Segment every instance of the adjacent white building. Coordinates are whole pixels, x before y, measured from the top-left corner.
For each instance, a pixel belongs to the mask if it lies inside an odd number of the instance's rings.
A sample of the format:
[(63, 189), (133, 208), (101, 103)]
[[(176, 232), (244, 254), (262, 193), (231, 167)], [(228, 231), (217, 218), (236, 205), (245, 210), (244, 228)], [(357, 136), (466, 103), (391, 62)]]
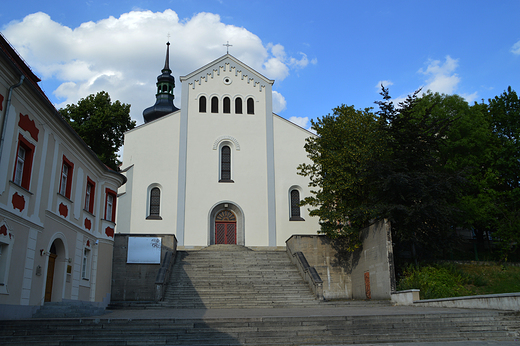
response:
[(107, 168), (60, 115), (38, 85), (39, 79), (0, 33), (0, 274), (0, 319), (28, 318), (46, 302), (82, 301), (95, 306), (105, 306), (110, 302), (113, 245), (115, 228), (116, 191), (126, 181), (124, 176)]
[(299, 201), (310, 194), (307, 178), (297, 174), (297, 165), (309, 161), (304, 148), (305, 139), (313, 134), (273, 113), (272, 108), (272, 88), (274, 81), (263, 76), (231, 55), (227, 54), (180, 79), (182, 83), (182, 110), (173, 105), (173, 90), (175, 83), (170, 71), (167, 52), (165, 66), (157, 82), (156, 104), (143, 112), (146, 123), (125, 133), (125, 145), (122, 170), (129, 181), (119, 190), (117, 222), (117, 233), (152, 234), (175, 234), (179, 247), (200, 247), (221, 243), (228, 243), (256, 247), (285, 246), (285, 242), (292, 234), (315, 234), (319, 228), (318, 219), (309, 217), (307, 209), (298, 205)]

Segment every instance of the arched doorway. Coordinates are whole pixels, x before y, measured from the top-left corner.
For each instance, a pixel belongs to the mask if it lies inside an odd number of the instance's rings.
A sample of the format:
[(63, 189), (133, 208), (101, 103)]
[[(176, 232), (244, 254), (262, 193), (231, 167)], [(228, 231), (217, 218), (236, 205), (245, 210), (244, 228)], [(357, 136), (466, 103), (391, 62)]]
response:
[(62, 239), (55, 239), (51, 245), (49, 250), (47, 270), (45, 288), (44, 301), (47, 302), (61, 301), (63, 297), (63, 292), (65, 280), (64, 279), (66, 263), (65, 248)]
[(51, 246), (48, 262), (47, 273), (45, 291), (45, 297), (44, 301), (47, 302), (51, 302), (52, 298), (52, 290), (54, 278), (55, 265), (56, 257), (57, 257), (55, 244), (53, 243)]
[(237, 222), (235, 214), (229, 210), (222, 210), (216, 215), (215, 220), (215, 244), (237, 244)]

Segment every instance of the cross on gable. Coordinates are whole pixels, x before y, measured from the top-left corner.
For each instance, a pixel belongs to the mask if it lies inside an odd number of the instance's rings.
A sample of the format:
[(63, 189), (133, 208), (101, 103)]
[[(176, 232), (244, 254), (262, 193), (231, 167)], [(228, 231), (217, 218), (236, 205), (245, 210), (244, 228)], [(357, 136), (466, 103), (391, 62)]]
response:
[(226, 44), (224, 44), (222, 45), (227, 47), (227, 54), (229, 54), (229, 47), (233, 46), (234, 45), (230, 45), (229, 42), (228, 40)]

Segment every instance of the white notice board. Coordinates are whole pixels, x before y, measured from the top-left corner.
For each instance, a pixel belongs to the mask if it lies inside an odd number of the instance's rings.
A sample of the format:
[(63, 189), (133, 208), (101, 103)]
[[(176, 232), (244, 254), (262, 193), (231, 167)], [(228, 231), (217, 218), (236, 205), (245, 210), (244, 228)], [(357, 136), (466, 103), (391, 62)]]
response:
[(160, 264), (161, 256), (161, 238), (155, 237), (128, 237), (128, 244), (127, 263), (154, 264)]

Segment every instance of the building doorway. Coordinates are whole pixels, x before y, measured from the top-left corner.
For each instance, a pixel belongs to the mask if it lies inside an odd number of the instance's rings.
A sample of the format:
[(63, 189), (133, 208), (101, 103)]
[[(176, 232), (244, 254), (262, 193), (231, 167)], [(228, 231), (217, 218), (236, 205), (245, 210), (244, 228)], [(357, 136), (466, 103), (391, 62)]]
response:
[(237, 222), (235, 214), (229, 210), (222, 210), (216, 215), (215, 220), (215, 244), (237, 244)]
[(45, 297), (44, 301), (47, 302), (51, 302), (52, 298), (52, 289), (54, 277), (55, 264), (56, 258), (57, 257), (55, 244), (53, 243), (51, 246), (48, 262), (47, 273), (45, 291)]
[(66, 260), (65, 246), (62, 240), (58, 238), (53, 241), (48, 252), (48, 259), (46, 279), (45, 283), (44, 302), (51, 302), (60, 301), (63, 299), (63, 295), (65, 282), (65, 273), (67, 261)]

